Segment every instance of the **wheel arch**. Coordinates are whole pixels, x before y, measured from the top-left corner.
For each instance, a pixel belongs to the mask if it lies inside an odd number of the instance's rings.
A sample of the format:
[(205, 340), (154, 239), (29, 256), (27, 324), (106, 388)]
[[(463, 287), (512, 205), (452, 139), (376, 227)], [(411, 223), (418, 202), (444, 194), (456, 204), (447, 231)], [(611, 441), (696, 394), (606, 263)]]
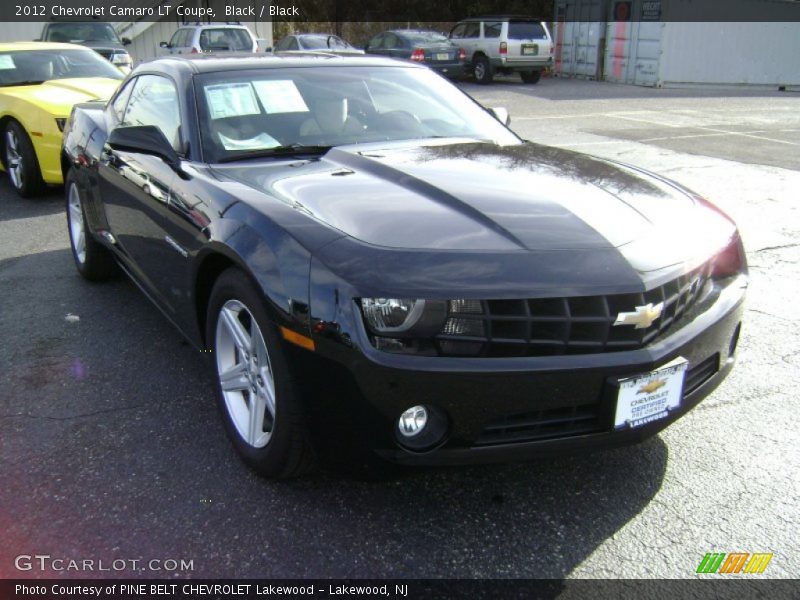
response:
[(484, 51), (480, 50), (477, 50), (473, 53), (471, 61), (474, 65), (478, 58), (485, 58), (489, 61), (489, 58)]
[(254, 274), (243, 257), (233, 248), (227, 245), (217, 242), (204, 249), (198, 256), (193, 281), (194, 307), (196, 324), (202, 344), (207, 345), (206, 332), (208, 305), (214, 285), (221, 274), (227, 269), (232, 267), (241, 271), (250, 281), (254, 288), (260, 292), (269, 318), (277, 325), (287, 319), (274, 303), (265, 287), (265, 282)]
[(219, 247), (215, 247), (208, 250), (199, 258), (195, 272), (193, 286), (194, 297), (195, 317), (201, 343), (206, 345), (206, 327), (208, 304), (215, 282), (224, 271), (231, 267), (235, 267), (247, 272), (242, 263), (237, 257)]

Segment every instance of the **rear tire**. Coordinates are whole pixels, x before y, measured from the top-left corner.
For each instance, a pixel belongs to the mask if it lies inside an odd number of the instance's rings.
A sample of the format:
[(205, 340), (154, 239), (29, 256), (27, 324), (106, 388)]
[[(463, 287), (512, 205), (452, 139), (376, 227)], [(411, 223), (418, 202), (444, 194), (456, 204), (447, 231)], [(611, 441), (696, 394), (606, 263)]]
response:
[(215, 390), (218, 405), (228, 437), (245, 463), (265, 477), (280, 479), (297, 477), (309, 471), (315, 462), (306, 426), (299, 389), (291, 376), (287, 358), (277, 328), (268, 316), (262, 294), (243, 272), (235, 268), (229, 268), (220, 275), (211, 291), (206, 322), (206, 339), (213, 352), (213, 363), (216, 375)]
[(116, 264), (109, 251), (94, 239), (87, 225), (86, 213), (84, 205), (84, 193), (79, 184), (74, 169), (70, 169), (65, 180), (66, 204), (66, 212), (71, 251), (78, 272), (86, 279), (92, 281), (104, 281), (116, 273)]
[(45, 188), (45, 184), (42, 178), (39, 163), (32, 143), (26, 131), (18, 121), (10, 120), (3, 133), (3, 162), (11, 184), (21, 197), (28, 198), (41, 194)]
[(480, 84), (490, 84), (493, 80), (493, 72), (491, 64), (488, 58), (484, 56), (480, 56), (474, 59), (473, 67), (473, 71), (476, 82)]
[(541, 71), (530, 71), (526, 72), (522, 71), (524, 72), (520, 72), (520, 76), (523, 82), (527, 84), (534, 84), (538, 83), (541, 78)]

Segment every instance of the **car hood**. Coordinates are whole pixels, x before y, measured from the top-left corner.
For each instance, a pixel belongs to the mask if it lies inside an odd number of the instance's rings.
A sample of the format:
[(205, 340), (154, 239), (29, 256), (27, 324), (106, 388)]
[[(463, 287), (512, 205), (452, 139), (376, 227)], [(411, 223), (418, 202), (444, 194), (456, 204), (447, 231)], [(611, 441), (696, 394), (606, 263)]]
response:
[(123, 44), (107, 41), (84, 41), (79, 44), (101, 53), (122, 52), (129, 53)]
[(614, 249), (639, 271), (655, 270), (679, 263), (704, 260), (725, 243), (735, 231), (733, 224), (707, 203), (667, 181), (627, 166), (574, 152), (531, 143), (509, 146), (452, 140), (423, 146), (404, 144), (334, 148), (318, 160), (226, 166), (225, 175), (278, 198), (355, 239), (373, 246), (409, 250), (516, 252), (597, 251)]
[(95, 100), (108, 100), (122, 81), (120, 80), (105, 78), (69, 78), (71, 79), (51, 80), (39, 85), (33, 85), (5, 88), (0, 88), (0, 93), (30, 102), (58, 117), (68, 117), (73, 104)]

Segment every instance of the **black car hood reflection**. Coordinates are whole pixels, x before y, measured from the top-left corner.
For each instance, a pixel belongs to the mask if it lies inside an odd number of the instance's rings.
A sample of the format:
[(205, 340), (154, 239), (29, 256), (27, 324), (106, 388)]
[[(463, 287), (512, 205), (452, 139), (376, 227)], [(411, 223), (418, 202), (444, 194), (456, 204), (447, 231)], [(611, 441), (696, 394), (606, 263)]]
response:
[[(424, 146), (403, 144), (339, 147), (314, 160), (242, 163), (218, 169), (226, 176), (280, 199), (353, 238), (371, 245), (402, 249), (490, 251), (538, 251), (619, 249), (639, 271), (656, 269), (687, 260), (687, 255), (708, 253), (709, 247), (696, 247), (702, 238), (717, 245), (734, 227), (722, 218), (711, 219), (723, 229), (718, 235), (708, 231), (708, 206), (669, 184), (622, 165), (570, 151), (530, 143), (505, 147), (479, 142), (433, 143)], [(693, 223), (705, 222), (704, 232), (693, 231)]]

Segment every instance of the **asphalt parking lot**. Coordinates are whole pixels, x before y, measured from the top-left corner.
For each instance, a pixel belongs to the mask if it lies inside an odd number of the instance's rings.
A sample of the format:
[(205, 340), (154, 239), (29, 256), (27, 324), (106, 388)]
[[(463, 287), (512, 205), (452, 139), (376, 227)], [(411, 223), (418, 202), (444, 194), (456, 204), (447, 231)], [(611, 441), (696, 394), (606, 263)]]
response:
[(752, 276), (737, 368), (721, 387), (681, 421), (640, 446), (522, 464), (414, 471), (390, 481), (357, 481), (326, 470), (303, 480), (278, 483), (261, 480), (242, 465), (227, 442), (210, 396), (210, 378), (200, 357), (126, 279), (95, 286), (80, 279), (71, 263), (61, 190), (29, 202), (15, 197), (4, 178), (0, 184), (0, 532), (0, 577), (57, 576), (57, 572), (16, 571), (13, 560), (21, 553), (94, 560), (192, 560), (192, 570), (141, 573), (149, 576), (240, 577), (560, 577), (691, 578), (706, 552), (773, 552), (767, 576), (796, 577), (800, 570), (800, 432), (796, 387), (800, 365), (800, 317), (795, 307), (800, 273), (800, 94), (767, 90), (717, 89), (649, 89), (592, 82), (544, 79), (534, 87), (504, 77), (488, 88), (465, 82), (462, 87), (485, 105), (509, 108), (513, 129), (526, 139), (622, 160), (673, 178), (716, 202), (741, 223)]

